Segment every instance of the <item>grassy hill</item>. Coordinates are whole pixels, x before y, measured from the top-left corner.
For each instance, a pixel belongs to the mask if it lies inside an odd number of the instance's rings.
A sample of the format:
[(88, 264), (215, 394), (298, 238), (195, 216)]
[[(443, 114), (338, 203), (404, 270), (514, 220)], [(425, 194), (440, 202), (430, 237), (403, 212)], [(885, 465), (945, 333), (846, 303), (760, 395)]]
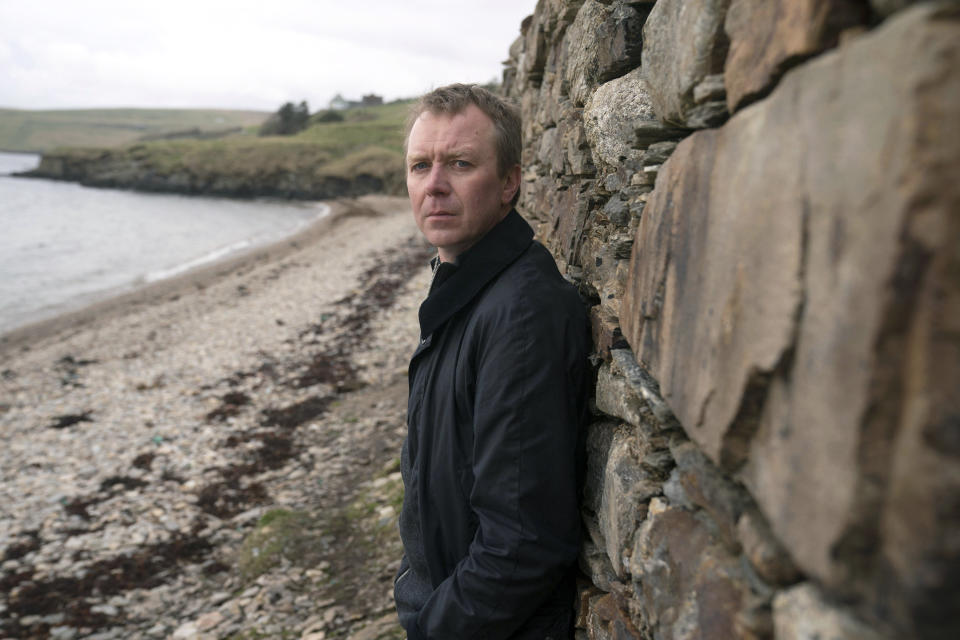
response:
[(45, 152), (57, 147), (109, 147), (133, 143), (142, 137), (187, 131), (213, 132), (256, 127), (268, 117), (269, 113), (257, 111), (182, 109), (101, 109), (79, 110), (28, 110), (0, 109), (0, 150), (7, 151)]
[(320, 199), (354, 195), (376, 191), (395, 193), (403, 191), (402, 147), (404, 122), (410, 103), (400, 102), (380, 106), (351, 109), (341, 113), (342, 120), (326, 122), (315, 116), (308, 128), (293, 136), (258, 136), (251, 131), (209, 139), (182, 138), (142, 141), (122, 147), (57, 148), (44, 154), (40, 167), (30, 175), (74, 181), (93, 186), (240, 197), (269, 196), (291, 198)]

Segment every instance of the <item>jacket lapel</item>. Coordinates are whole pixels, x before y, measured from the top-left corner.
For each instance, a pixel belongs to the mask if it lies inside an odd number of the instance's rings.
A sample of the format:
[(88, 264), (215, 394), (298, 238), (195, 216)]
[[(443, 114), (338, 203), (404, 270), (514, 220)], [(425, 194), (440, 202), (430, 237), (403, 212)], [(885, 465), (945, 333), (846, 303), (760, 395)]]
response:
[(422, 338), (426, 339), (450, 318), (464, 307), (493, 279), (505, 268), (519, 257), (532, 244), (533, 230), (529, 225), (514, 209), (471, 248), (459, 256), (459, 268), (422, 303), (418, 312)]

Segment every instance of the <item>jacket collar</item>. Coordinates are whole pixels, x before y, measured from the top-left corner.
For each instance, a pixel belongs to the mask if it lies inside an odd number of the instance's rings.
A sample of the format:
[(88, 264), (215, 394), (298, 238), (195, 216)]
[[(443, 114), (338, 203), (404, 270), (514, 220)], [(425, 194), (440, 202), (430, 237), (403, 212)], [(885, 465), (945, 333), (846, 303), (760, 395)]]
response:
[(485, 285), (495, 278), (503, 269), (519, 257), (531, 245), (533, 238), (533, 229), (513, 208), (505, 217), (474, 245), (458, 257), (456, 270), (430, 293), (419, 309), (419, 319), (422, 337), (426, 338), (473, 299)]

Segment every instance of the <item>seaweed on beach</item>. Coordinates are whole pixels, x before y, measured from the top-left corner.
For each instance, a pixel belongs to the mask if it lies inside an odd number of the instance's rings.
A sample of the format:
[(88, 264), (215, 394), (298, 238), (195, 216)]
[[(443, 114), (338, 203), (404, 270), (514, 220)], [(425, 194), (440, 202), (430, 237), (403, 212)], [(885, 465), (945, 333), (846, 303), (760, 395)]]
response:
[(222, 519), (228, 519), (254, 506), (267, 503), (270, 497), (261, 483), (251, 483), (245, 486), (240, 483), (240, 477), (247, 474), (227, 474), (228, 479), (206, 485), (197, 492), (197, 507), (207, 513)]
[(294, 380), (293, 386), (297, 388), (304, 388), (323, 383), (335, 386), (338, 392), (343, 392), (356, 390), (363, 387), (362, 381), (358, 378), (357, 371), (348, 358), (342, 354), (331, 354), (326, 352), (316, 354), (303, 373)]
[(93, 422), (91, 416), (93, 412), (92, 409), (79, 414), (68, 414), (52, 417), (53, 423), (49, 425), (49, 428), (58, 430), (67, 428), (83, 422)]
[(131, 463), (133, 467), (147, 471), (151, 470), (152, 463), (156, 456), (155, 452), (146, 452), (136, 456)]
[(334, 385), (339, 393), (360, 389), (364, 385), (352, 363), (353, 351), (365, 345), (372, 329), (371, 322), (377, 313), (391, 307), (405, 284), (413, 274), (425, 264), (430, 254), (420, 243), (411, 243), (405, 247), (385, 251), (376, 257), (374, 265), (360, 275), (360, 293), (352, 293), (338, 300), (334, 304), (345, 311), (333, 315), (325, 314), (321, 316), (321, 322), (313, 325), (309, 330), (301, 334), (301, 340), (307, 335), (317, 336), (329, 332), (331, 325), (337, 332), (329, 345), (313, 354), (300, 374), (293, 379), (292, 386), (302, 388), (322, 383)]
[(262, 425), (267, 426), (277, 426), (288, 429), (294, 429), (307, 422), (323, 415), (327, 410), (332, 399), (324, 396), (314, 396), (300, 402), (278, 409), (267, 408), (262, 411)]
[(254, 506), (267, 503), (270, 497), (261, 483), (244, 483), (243, 478), (256, 475), (279, 468), (296, 455), (294, 444), (290, 432), (275, 430), (268, 431), (255, 431), (232, 435), (225, 440), (225, 447), (236, 447), (241, 444), (259, 441), (261, 445), (253, 450), (245, 461), (225, 467), (216, 469), (222, 479), (206, 485), (197, 491), (197, 506), (205, 512), (222, 519), (230, 518)]
[(115, 475), (107, 478), (102, 481), (100, 485), (100, 492), (104, 491), (117, 492), (119, 486), (123, 490), (130, 490), (144, 487), (150, 484), (143, 480), (126, 476), (121, 476)]
[[(353, 363), (353, 355), (356, 350), (367, 346), (372, 328), (372, 321), (376, 314), (392, 306), (408, 280), (425, 265), (430, 255), (430, 250), (422, 243), (412, 241), (401, 247), (388, 249), (375, 256), (373, 265), (360, 275), (357, 291), (335, 301), (333, 310), (323, 310), (318, 321), (299, 333), (298, 339), (303, 347), (320, 346), (305, 359), (286, 363), (283, 368), (286, 375), (279, 373), (273, 357), (262, 352), (263, 364), (255, 370), (235, 372), (232, 376), (219, 381), (235, 388), (248, 379), (268, 379), (291, 388), (301, 389), (323, 384), (332, 385), (337, 393), (346, 393), (360, 389), (365, 385)], [(281, 413), (270, 408), (264, 412), (268, 424), (287, 422), (292, 428), (319, 414), (301, 420), (295, 424), (287, 417), (298, 410), (290, 408), (289, 412)], [(225, 403), (208, 415), (208, 421), (220, 418), (219, 410), (230, 411)], [(216, 384), (205, 388), (216, 388)]]
[(97, 629), (123, 622), (121, 617), (91, 611), (90, 599), (110, 596), (134, 589), (150, 589), (165, 583), (173, 577), (181, 564), (196, 564), (205, 560), (213, 550), (211, 543), (195, 533), (185, 534), (177, 533), (168, 541), (145, 546), (132, 554), (118, 556), (98, 561), (86, 568), (79, 577), (47, 577), (36, 580), (33, 568), (0, 577), (0, 593), (8, 594), (4, 619), (0, 619), (0, 635), (11, 638), (41, 638), (49, 636), (50, 624), (41, 620), (29, 625), (24, 625), (19, 621), (26, 616), (45, 616), (58, 613), (64, 617), (56, 624), (77, 628)]
[(0, 559), (4, 562), (11, 560), (17, 560), (40, 548), (40, 539), (38, 530), (28, 530), (19, 533), (21, 540), (11, 544), (4, 550)]
[(92, 518), (88, 511), (88, 507), (104, 502), (120, 492), (144, 487), (150, 484), (143, 480), (126, 476), (110, 476), (101, 482), (98, 493), (85, 496), (77, 496), (63, 502), (63, 507), (67, 514), (77, 516), (88, 521)]
[(206, 421), (211, 422), (215, 421), (224, 422), (229, 418), (238, 415), (242, 407), (249, 405), (251, 401), (250, 397), (246, 394), (242, 392), (229, 392), (221, 398), (221, 404), (216, 408), (206, 414)]
[(108, 498), (105, 496), (96, 496), (92, 497), (76, 497), (63, 503), (63, 507), (67, 514), (77, 516), (85, 520), (89, 520), (92, 518), (87, 510), (90, 506), (99, 503)]

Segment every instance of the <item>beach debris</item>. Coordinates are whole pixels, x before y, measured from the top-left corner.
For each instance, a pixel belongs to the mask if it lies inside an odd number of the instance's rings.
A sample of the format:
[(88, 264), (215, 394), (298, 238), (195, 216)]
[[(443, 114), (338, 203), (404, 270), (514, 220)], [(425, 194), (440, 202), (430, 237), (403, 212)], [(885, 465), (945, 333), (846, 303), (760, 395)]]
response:
[(79, 370), (83, 367), (99, 363), (97, 359), (90, 359), (76, 358), (70, 354), (62, 357), (55, 362), (55, 369), (60, 372), (60, 381), (62, 386), (82, 387), (79, 376)]
[(93, 412), (91, 409), (82, 413), (76, 414), (67, 414), (53, 417), (53, 423), (49, 425), (49, 428), (54, 429), (63, 429), (84, 422), (93, 422), (91, 416)]
[(262, 411), (263, 426), (278, 426), (289, 429), (295, 428), (309, 421), (317, 418), (325, 413), (332, 399), (325, 396), (314, 396), (280, 409), (268, 408)]
[(152, 463), (156, 456), (156, 454), (152, 452), (146, 452), (136, 456), (131, 463), (133, 467), (147, 471), (151, 470)]
[(249, 405), (251, 401), (250, 396), (245, 393), (236, 391), (238, 392), (229, 392), (221, 398), (221, 404), (216, 408), (206, 414), (206, 421), (211, 422), (215, 421), (224, 422), (229, 418), (235, 416), (240, 413), (241, 407)]

